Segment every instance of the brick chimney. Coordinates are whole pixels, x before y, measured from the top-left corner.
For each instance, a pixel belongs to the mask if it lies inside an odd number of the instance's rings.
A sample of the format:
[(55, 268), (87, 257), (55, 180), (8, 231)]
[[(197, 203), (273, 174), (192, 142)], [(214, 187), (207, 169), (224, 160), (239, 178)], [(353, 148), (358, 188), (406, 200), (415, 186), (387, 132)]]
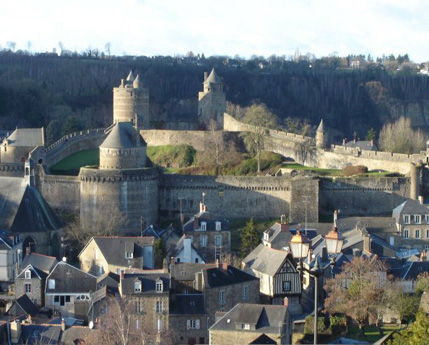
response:
[(220, 260), (218, 259), (216, 259), (216, 268), (220, 268)]
[(283, 304), (287, 309), (289, 305), (289, 303), (288, 296), (287, 298), (286, 296), (283, 300)]
[(420, 261), (426, 261), (427, 259), (426, 251), (424, 249), (421, 253), (420, 257)]
[(422, 196), (418, 196), (418, 200), (422, 206), (424, 203), (424, 197)]

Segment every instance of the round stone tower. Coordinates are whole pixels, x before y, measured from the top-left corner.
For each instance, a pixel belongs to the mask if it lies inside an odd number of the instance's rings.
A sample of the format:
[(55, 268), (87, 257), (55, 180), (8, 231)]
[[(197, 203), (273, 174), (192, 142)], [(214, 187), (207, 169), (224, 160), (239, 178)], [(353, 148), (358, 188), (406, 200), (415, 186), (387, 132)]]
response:
[(216, 125), (216, 129), (223, 129), (223, 116), (226, 109), (226, 97), (223, 88), (223, 84), (213, 68), (209, 76), (207, 78), (207, 73), (204, 74), (203, 91), (198, 94), (198, 115), (200, 124), (204, 124), (208, 130), (211, 122)]
[(122, 79), (120, 86), (113, 89), (113, 122), (135, 122), (136, 115), (139, 128), (145, 129), (149, 128), (149, 93), (148, 89), (142, 87), (138, 75), (135, 78), (131, 71), (126, 80)]
[(100, 147), (100, 168), (82, 168), (80, 172), (81, 186), (80, 214), (81, 224), (84, 228), (104, 218), (122, 218), (121, 230), (139, 234), (141, 218), (148, 224), (156, 223), (158, 218), (158, 184), (159, 176), (157, 168), (146, 168), (146, 144), (134, 126), (129, 122), (117, 122), (110, 130), (108, 135)]
[(323, 119), (322, 118), (318, 128), (316, 132), (316, 147), (321, 148), (325, 148), (327, 143), (326, 140), (326, 133), (325, 131)]

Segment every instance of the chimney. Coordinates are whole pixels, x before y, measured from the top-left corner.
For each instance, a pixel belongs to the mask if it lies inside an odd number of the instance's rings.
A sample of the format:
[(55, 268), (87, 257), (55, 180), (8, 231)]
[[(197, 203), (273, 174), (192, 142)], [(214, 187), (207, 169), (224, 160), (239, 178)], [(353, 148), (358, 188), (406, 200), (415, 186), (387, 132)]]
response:
[(216, 268), (220, 268), (220, 263), (219, 259), (216, 259)]
[(64, 332), (66, 329), (66, 324), (64, 318), (62, 318), (61, 321), (61, 330)]
[(334, 210), (333, 220), (334, 226), (335, 227), (337, 226), (338, 214), (338, 210)]
[(312, 262), (313, 250), (310, 248), (308, 252), (308, 258), (309, 264)]
[(174, 257), (170, 257), (170, 263), (171, 267), (173, 265), (175, 265), (175, 258)]
[(368, 252), (371, 253), (371, 241), (369, 235), (365, 235), (364, 237), (363, 246), (363, 250)]
[(327, 249), (326, 247), (322, 247), (321, 257), (324, 262), (328, 260), (328, 256)]
[(200, 213), (205, 211), (205, 206), (203, 202), (200, 202), (199, 207), (200, 205)]
[(163, 269), (164, 273), (168, 273), (168, 262), (167, 258), (164, 258), (163, 261)]
[(426, 251), (424, 250), (421, 252), (420, 261), (425, 261), (427, 260)]
[(121, 83), (120, 87), (122, 87), (123, 88), (125, 83), (124, 79), (121, 79)]
[(283, 301), (283, 304), (287, 309), (289, 305), (289, 302), (288, 297), (285, 297)]
[(193, 262), (192, 261), (192, 251), (191, 247), (192, 243), (192, 238), (191, 238), (187, 236), (184, 239), (184, 260), (182, 261), (189, 263)]
[(424, 197), (422, 196), (418, 196), (418, 200), (422, 206), (424, 203)]
[(342, 144), (343, 146), (346, 145), (347, 141), (346, 137), (345, 139), (344, 137), (343, 140)]
[(372, 147), (373, 145), (374, 147), (374, 139), (371, 139), (370, 143)]
[(222, 270), (227, 271), (228, 267), (228, 263), (224, 261), (223, 263), (222, 261)]
[(204, 81), (206, 81), (208, 77), (208, 72), (204, 72)]
[(18, 343), (19, 340), (22, 332), (21, 324), (20, 320), (15, 320), (10, 323), (11, 339), (12, 343)]

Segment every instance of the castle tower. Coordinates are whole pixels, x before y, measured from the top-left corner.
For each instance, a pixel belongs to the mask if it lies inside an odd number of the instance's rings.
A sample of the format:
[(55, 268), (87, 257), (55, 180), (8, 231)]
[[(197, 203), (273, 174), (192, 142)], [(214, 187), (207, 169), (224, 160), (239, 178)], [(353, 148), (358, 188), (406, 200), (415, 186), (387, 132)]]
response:
[(147, 88), (143, 88), (139, 79), (139, 74), (135, 78), (132, 70), (125, 81), (123, 78), (120, 86), (113, 89), (113, 122), (135, 122), (135, 118), (137, 115), (139, 127), (145, 129), (149, 128), (150, 115), (149, 112), (149, 92)]
[(327, 143), (326, 142), (326, 133), (325, 131), (323, 119), (322, 118), (318, 128), (316, 132), (316, 147), (321, 148), (325, 148)]
[(158, 184), (159, 176), (157, 168), (146, 168), (146, 144), (140, 134), (130, 122), (117, 122), (111, 129), (108, 135), (100, 147), (100, 165), (99, 169), (89, 168), (81, 168), (80, 175), (81, 182), (80, 191), (81, 198), (80, 203), (80, 213), (81, 225), (85, 228), (99, 219), (116, 216), (123, 217), (123, 225), (120, 230), (140, 234), (140, 222), (142, 217), (149, 224), (157, 222), (158, 214)]
[(198, 116), (200, 124), (204, 124), (208, 130), (212, 119), (214, 120), (218, 129), (223, 129), (223, 115), (226, 110), (226, 97), (223, 88), (223, 84), (213, 68), (208, 78), (206, 71), (204, 74), (203, 91), (199, 92), (198, 99), (199, 100), (198, 107)]

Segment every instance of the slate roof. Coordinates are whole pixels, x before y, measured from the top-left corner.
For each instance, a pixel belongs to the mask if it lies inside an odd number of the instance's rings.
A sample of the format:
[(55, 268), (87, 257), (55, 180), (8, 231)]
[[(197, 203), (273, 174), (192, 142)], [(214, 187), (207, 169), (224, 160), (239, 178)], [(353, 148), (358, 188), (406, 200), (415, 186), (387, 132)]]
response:
[(21, 339), (24, 344), (32, 345), (41, 344), (48, 344), (52, 345), (59, 344), (60, 339), (61, 335), (61, 326), (57, 325), (30, 325), (22, 324), (22, 328)]
[(215, 263), (211, 264), (193, 263), (174, 263), (170, 265), (170, 272), (171, 278), (180, 281), (191, 281), (195, 280), (195, 274), (205, 269), (213, 268), (217, 267)]
[(339, 231), (344, 231), (354, 229), (357, 227), (365, 227), (368, 232), (371, 233), (384, 234), (397, 233), (396, 222), (393, 217), (347, 217), (337, 219), (337, 227)]
[[(209, 330), (236, 331), (240, 331), (248, 333), (252, 332), (257, 333), (279, 333), (279, 324), (282, 324), (286, 322), (287, 314), (287, 307), (279, 305), (243, 304), (239, 303), (214, 324)], [(241, 324), (256, 324), (255, 330), (241, 330)], [(237, 330), (237, 324), (239, 325)]]
[(170, 303), (169, 314), (180, 315), (200, 315), (205, 313), (204, 302), (204, 298), (203, 294), (176, 294), (174, 299), (170, 299)]
[(27, 255), (26, 255), (23, 260), (21, 266), (22, 267), (26, 267), (29, 265), (47, 274), (48, 274), (57, 263), (58, 262), (55, 257), (45, 255), (36, 253), (31, 253)]
[[(401, 215), (406, 214), (418, 214), (422, 215), (429, 214), (429, 205), (423, 204), (422, 204), (417, 200), (408, 199), (402, 203), (398, 206), (393, 209), (392, 213), (392, 217), (395, 218), (396, 222), (401, 223), (403, 223), (403, 218), (402, 220)], [(425, 219), (422, 219), (422, 224), (424, 220)]]
[(198, 218), (198, 229), (200, 228), (201, 222), (206, 222), (206, 231), (216, 231), (216, 221), (221, 222), (221, 230), (217, 231), (229, 231), (229, 222), (227, 219), (218, 217), (219, 216), (214, 215), (207, 211), (202, 211), (190, 218), (183, 226), (184, 232), (194, 231), (196, 229), (194, 228), (195, 222), (195, 218)]
[[(175, 257), (179, 255), (180, 253), (184, 248), (185, 241), (184, 241), (187, 235), (183, 235), (177, 242), (174, 246), (171, 246), (168, 250), (167, 255), (170, 257)], [(197, 253), (200, 258), (202, 257), (199, 253), (195, 246), (194, 246), (192, 242), (191, 243), (191, 250), (192, 250), (196, 253)]]
[(243, 259), (243, 263), (250, 269), (273, 276), (274, 276), (286, 260), (289, 253), (283, 250), (279, 250), (270, 248), (261, 244), (257, 247)]
[(217, 84), (222, 83), (222, 82), (216, 73), (214, 68), (212, 68), (211, 72), (207, 79), (204, 82), (204, 84), (211, 83)]
[(31, 147), (42, 146), (44, 145), (43, 128), (17, 128), (7, 139), (9, 147), (10, 146)]
[[(154, 237), (132, 237), (110, 236), (105, 237), (101, 236), (99, 237), (93, 237), (87, 244), (81, 252), (79, 256), (84, 252), (91, 241), (95, 241), (95, 242), (105, 259), (109, 264), (124, 267), (129, 267), (142, 269), (143, 256), (144, 254), (143, 247), (148, 246), (152, 246), (154, 241)], [(133, 258), (128, 260), (125, 256), (125, 252), (133, 252)]]
[(106, 286), (108, 292), (114, 294), (118, 292), (118, 288), (120, 279), (120, 276), (114, 273), (110, 272), (97, 278), (98, 283), (98, 287)]
[[(169, 292), (170, 281), (169, 274), (155, 274), (133, 273), (124, 274), (124, 277), (121, 282), (122, 286), (122, 295), (131, 295), (154, 294), (161, 295), (165, 294)], [(142, 292), (134, 292), (134, 282), (138, 280), (142, 283)], [(163, 292), (156, 292), (156, 280), (161, 279), (163, 283)]]
[(420, 274), (424, 272), (429, 272), (429, 261), (407, 261), (401, 269), (397, 270), (391, 269), (390, 272), (396, 277), (401, 279), (402, 280), (416, 280), (419, 274)]
[[(136, 130), (131, 122), (117, 122), (110, 131), (110, 132), (106, 138), (100, 146), (100, 148), (125, 149), (136, 147)], [(147, 145), (139, 133), (140, 146), (145, 146)]]
[(38, 309), (26, 294), (25, 293), (19, 297), (15, 300), (13, 301), (11, 306), (7, 312), (8, 315), (18, 316), (24, 314), (33, 316), (37, 314), (38, 310)]
[(232, 266), (228, 265), (226, 270), (220, 268), (211, 268), (203, 270), (203, 274), (205, 286), (213, 288), (213, 287), (217, 287), (231, 285), (246, 282), (260, 279)]
[(61, 343), (65, 345), (76, 345), (75, 340), (79, 339), (85, 341), (86, 344), (102, 344), (101, 335), (101, 329), (91, 329), (87, 327), (79, 326), (68, 327), (62, 334), (61, 337)]
[(250, 343), (250, 345), (256, 344), (260, 345), (265, 344), (277, 344), (277, 342), (269, 337), (265, 334), (262, 334)]
[(21, 272), (15, 279), (26, 279), (25, 276), (25, 272), (28, 270), (30, 270), (31, 275), (31, 279), (37, 278), (38, 279), (44, 279), (46, 278), (48, 274), (36, 268), (31, 265), (28, 265), (23, 268)]
[[(77, 268), (65, 262), (60, 261), (55, 267), (47, 278), (48, 282), (46, 285), (46, 293), (87, 293), (91, 291), (95, 292), (97, 288), (97, 279), (96, 277)], [(55, 289), (49, 289), (49, 279), (55, 279)]]

